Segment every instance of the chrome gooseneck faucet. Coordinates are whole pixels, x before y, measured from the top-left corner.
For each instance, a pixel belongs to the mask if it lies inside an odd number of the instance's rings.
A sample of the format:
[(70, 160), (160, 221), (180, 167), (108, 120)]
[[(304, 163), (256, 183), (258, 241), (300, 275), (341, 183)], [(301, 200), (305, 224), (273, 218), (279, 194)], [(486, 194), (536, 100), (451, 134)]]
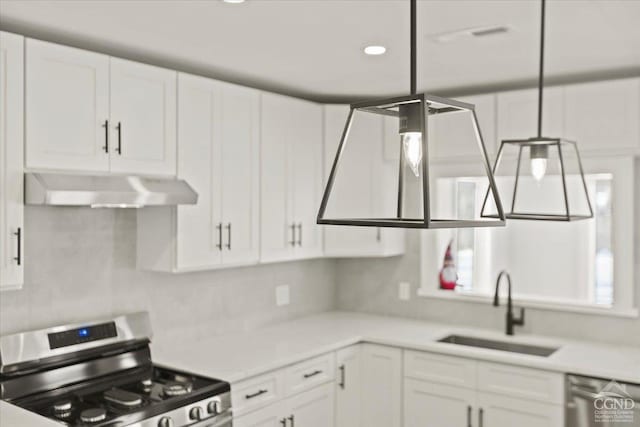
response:
[(520, 308), (520, 314), (519, 318), (515, 318), (513, 313), (512, 298), (512, 290), (511, 279), (509, 274), (505, 269), (499, 273), (496, 284), (495, 291), (494, 300), (493, 305), (497, 307), (499, 304), (499, 288), (502, 277), (504, 276), (507, 278), (508, 288), (507, 306), (506, 323), (506, 335), (514, 335), (514, 325), (520, 326), (524, 325), (524, 308)]

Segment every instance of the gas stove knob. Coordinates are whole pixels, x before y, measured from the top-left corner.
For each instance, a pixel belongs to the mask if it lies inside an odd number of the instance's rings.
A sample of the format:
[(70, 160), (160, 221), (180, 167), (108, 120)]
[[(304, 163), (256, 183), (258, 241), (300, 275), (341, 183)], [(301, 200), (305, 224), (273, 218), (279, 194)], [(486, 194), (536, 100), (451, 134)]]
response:
[(196, 406), (196, 407), (191, 408), (189, 412), (189, 418), (192, 420), (197, 421), (201, 419), (203, 415), (203, 411), (201, 407)]
[(213, 400), (207, 404), (207, 412), (210, 414), (215, 415), (219, 413), (219, 403), (217, 400)]
[(174, 423), (171, 417), (163, 417), (159, 420), (158, 425), (158, 427), (174, 427)]

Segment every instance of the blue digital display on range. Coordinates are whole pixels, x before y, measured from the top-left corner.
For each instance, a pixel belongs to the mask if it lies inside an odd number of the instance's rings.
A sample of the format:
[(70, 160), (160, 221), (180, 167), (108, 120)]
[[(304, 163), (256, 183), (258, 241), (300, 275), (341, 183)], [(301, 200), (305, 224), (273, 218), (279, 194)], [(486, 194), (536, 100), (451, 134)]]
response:
[(81, 338), (85, 338), (89, 336), (89, 332), (88, 328), (82, 328), (78, 329), (78, 336)]

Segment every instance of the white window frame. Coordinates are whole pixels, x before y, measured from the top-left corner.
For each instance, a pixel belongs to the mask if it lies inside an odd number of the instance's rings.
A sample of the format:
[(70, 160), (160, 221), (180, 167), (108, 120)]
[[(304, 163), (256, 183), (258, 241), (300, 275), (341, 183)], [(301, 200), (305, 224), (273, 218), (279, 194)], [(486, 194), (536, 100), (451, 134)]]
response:
[[(619, 317), (638, 317), (639, 311), (635, 301), (634, 262), (634, 245), (635, 225), (634, 213), (635, 207), (635, 159), (631, 156), (601, 157), (583, 156), (584, 171), (589, 174), (609, 174), (613, 175), (612, 188), (613, 238), (614, 264), (614, 300), (612, 306), (603, 306), (589, 303), (577, 302), (540, 297), (520, 297), (514, 292), (514, 301), (520, 306), (558, 311), (596, 314)], [(420, 286), (416, 294), (422, 297), (466, 301), (487, 304), (492, 302), (494, 296), (475, 292), (455, 292), (439, 289), (436, 283), (443, 255), (437, 251), (438, 234), (432, 230), (422, 230), (420, 240)], [(434, 181), (439, 178), (448, 178), (478, 175), (476, 165), (465, 163), (432, 165), (431, 176)]]

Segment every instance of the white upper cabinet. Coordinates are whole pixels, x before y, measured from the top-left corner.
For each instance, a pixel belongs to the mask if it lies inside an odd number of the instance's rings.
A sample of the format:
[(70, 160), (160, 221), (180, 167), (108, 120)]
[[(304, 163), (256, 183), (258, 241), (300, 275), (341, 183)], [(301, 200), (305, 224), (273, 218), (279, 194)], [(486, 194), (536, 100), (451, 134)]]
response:
[(107, 172), (109, 168), (108, 138), (109, 102), (109, 57), (96, 53), (34, 40), (26, 39), (26, 79), (25, 83), (26, 101), (26, 121), (25, 126), (26, 136), (26, 167), (32, 169), (47, 169)]
[(23, 45), (24, 41), (23, 37), (10, 33), (0, 32), (0, 168), (2, 172), (0, 176), (0, 289), (15, 289), (21, 287), (23, 283), (24, 260), (23, 175), (23, 76)]
[(173, 71), (115, 58), (110, 58), (111, 106), (111, 129), (112, 141), (111, 172), (134, 173), (146, 175), (175, 175), (176, 165), (176, 83), (177, 73)]
[(261, 260), (265, 262), (317, 257), (322, 255), (322, 241), (321, 228), (316, 225), (317, 210), (321, 200), (322, 180), (322, 108), (318, 104), (273, 94), (263, 93), (261, 109), (261, 177), (260, 181), (261, 195)]
[[(383, 214), (390, 217), (395, 216), (397, 189), (397, 168), (398, 162), (394, 148), (399, 150), (399, 139), (396, 120), (395, 128), (391, 129), (392, 125), (387, 126), (382, 116), (363, 114), (355, 118), (340, 164), (325, 216), (329, 218), (339, 217), (343, 218), (363, 216), (379, 217)], [(328, 225), (324, 227), (324, 246), (325, 256), (334, 257), (376, 257), (400, 255), (404, 252), (405, 240), (405, 231), (401, 229), (370, 227), (354, 227)], [(328, 180), (349, 111), (349, 105), (325, 105), (324, 110), (324, 134), (325, 182)], [(391, 134), (387, 139), (387, 132)]]
[[(497, 139), (498, 148), (502, 140), (509, 139), (526, 139), (537, 135), (538, 107), (538, 92), (535, 88), (501, 93), (497, 95), (498, 128)], [(542, 137), (564, 137), (564, 91), (562, 87), (550, 87), (544, 89), (543, 98), (543, 118)]]
[[(429, 135), (429, 156), (434, 160), (452, 159), (457, 160), (465, 158), (476, 161), (481, 158), (481, 152), (478, 146), (473, 119), (473, 113), (465, 111), (430, 116), (428, 121)], [(455, 98), (462, 102), (474, 104), (476, 114), (487, 153), (491, 157), (496, 151), (496, 98), (495, 94)]]
[(258, 262), (259, 244), (259, 93), (255, 90), (180, 73), (178, 89), (178, 177), (187, 181), (198, 194), (198, 204), (166, 208), (144, 209), (138, 212), (138, 264), (145, 269), (168, 271), (186, 271), (208, 269), (223, 266), (252, 264)]
[(26, 166), (30, 169), (47, 169), (51, 170), (128, 173), (144, 175), (176, 175), (176, 72), (77, 49), (29, 39), (26, 48)]
[(618, 151), (629, 152), (633, 149), (640, 153), (640, 79), (636, 78), (565, 86), (565, 137), (578, 143), (579, 149), (586, 152), (590, 150), (599, 151), (605, 154), (614, 154)]
[(223, 247), (223, 263), (228, 264), (251, 263), (257, 262), (259, 257), (259, 132), (259, 93), (255, 90), (227, 84), (220, 84), (220, 114), (219, 139), (221, 146), (221, 156), (220, 174), (221, 194), (219, 203), (222, 209)]

